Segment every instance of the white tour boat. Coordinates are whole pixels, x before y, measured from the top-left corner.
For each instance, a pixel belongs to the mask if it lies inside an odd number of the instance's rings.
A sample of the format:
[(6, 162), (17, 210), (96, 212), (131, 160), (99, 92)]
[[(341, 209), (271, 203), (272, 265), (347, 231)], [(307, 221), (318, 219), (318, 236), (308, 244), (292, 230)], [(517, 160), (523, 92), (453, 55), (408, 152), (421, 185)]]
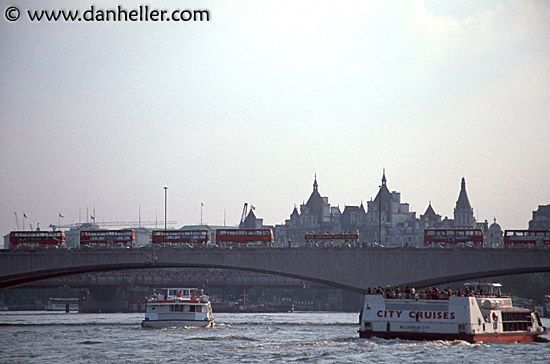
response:
[(45, 309), (48, 311), (67, 311), (65, 312), (74, 311), (79, 311), (79, 298), (54, 298), (50, 297), (47, 302)]
[(469, 342), (524, 342), (547, 341), (539, 336), (546, 333), (546, 328), (542, 325), (539, 315), (533, 310), (513, 306), (511, 298), (502, 296), (500, 283), (465, 283), (465, 292), (438, 291), (437, 289), (419, 292), (408, 288), (400, 297), (388, 287), (383, 291), (379, 289), (366, 295), (363, 309), (361, 314), (359, 334), (361, 338), (378, 337), (388, 339), (397, 338), (415, 340), (461, 340)]
[(145, 317), (142, 323), (142, 327), (160, 328), (193, 326), (208, 327), (214, 324), (211, 305), (207, 294), (199, 293), (197, 289), (193, 288), (163, 288), (160, 292), (155, 294), (147, 300)]

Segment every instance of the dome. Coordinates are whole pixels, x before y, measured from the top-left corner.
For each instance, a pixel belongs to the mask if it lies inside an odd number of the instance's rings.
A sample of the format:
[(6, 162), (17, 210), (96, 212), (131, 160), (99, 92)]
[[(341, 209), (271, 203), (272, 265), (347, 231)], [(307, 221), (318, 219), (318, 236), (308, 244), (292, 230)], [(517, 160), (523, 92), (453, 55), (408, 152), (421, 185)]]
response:
[(496, 218), (495, 218), (493, 223), (489, 226), (489, 230), (492, 232), (502, 232), (501, 226), (496, 222)]

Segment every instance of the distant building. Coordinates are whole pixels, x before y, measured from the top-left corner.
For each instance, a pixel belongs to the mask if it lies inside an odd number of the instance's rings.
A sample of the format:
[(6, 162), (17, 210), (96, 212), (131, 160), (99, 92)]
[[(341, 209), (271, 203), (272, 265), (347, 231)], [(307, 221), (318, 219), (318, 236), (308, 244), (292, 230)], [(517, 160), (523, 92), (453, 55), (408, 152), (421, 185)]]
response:
[(415, 245), (420, 242), (420, 234), (418, 232), (420, 225), (415, 212), (409, 211), (409, 203), (401, 203), (401, 193), (394, 191), (390, 192), (387, 186), (387, 181), (384, 170), (379, 191), (375, 199), (367, 202), (367, 209), (366, 222), (364, 230), (364, 241), (368, 243), (376, 242), (385, 245)]
[(322, 197), (319, 192), (317, 179), (315, 175), (313, 186), (313, 190), (307, 202), (300, 205), (300, 212), (295, 206), (289, 218), (281, 225), (276, 225), (274, 230), (275, 246), (287, 246), (290, 240), (292, 246), (301, 246), (305, 244), (305, 233), (318, 233), (339, 232), (340, 228), (339, 222), (341, 214), (339, 208), (331, 208), (327, 197)]
[(495, 218), (493, 223), (489, 226), (487, 233), (484, 233), (485, 241), (485, 246), (492, 247), (503, 247), (503, 232), (501, 226), (496, 222), (496, 218)]
[(423, 246), (424, 234), (424, 229), (429, 228), (454, 229), (459, 228), (479, 228), (488, 239), (487, 245), (494, 246), (502, 243), (502, 230), (496, 221), (489, 227), (488, 221), (476, 222), (471, 204), (468, 197), (465, 178), (461, 179), (461, 186), (454, 210), (454, 219), (444, 218), (437, 214), (430, 202), (424, 214), (416, 218), (416, 212), (411, 211), (408, 203), (401, 201), (401, 193), (389, 190), (384, 170), (376, 198), (367, 201), (367, 210), (362, 202), (359, 206), (345, 206), (342, 213), (339, 207), (331, 207), (328, 201), (328, 197), (322, 197), (319, 192), (318, 182), (315, 175), (312, 192), (306, 203), (302, 204), (299, 209), (295, 206), (289, 218), (281, 225), (276, 225), (274, 232), (276, 245), (287, 246), (289, 239), (294, 247), (305, 244), (305, 233), (359, 233), (359, 241), (363, 244), (370, 244), (377, 243), (386, 246)]
[(436, 214), (432, 206), (430, 201), (428, 206), (424, 214), (420, 215), (420, 219), (421, 227), (424, 228), (432, 228), (441, 223), (441, 215)]
[(532, 220), (529, 221), (529, 230), (550, 230), (550, 205), (539, 205), (537, 210), (532, 212)]
[[(359, 206), (345, 206), (342, 213), (339, 207), (331, 207), (328, 201), (328, 197), (322, 197), (319, 192), (318, 182), (315, 175), (312, 192), (306, 203), (300, 205), (300, 210), (295, 206), (290, 216), (283, 225), (275, 225), (275, 240), (277, 245), (286, 245), (290, 239), (293, 246), (302, 246), (305, 242), (305, 233), (359, 233), (359, 239), (361, 243), (387, 242), (391, 244), (420, 243), (423, 235), (419, 233), (420, 223), (415, 217), (415, 213), (409, 211), (409, 203), (401, 203), (401, 194), (395, 191), (390, 192), (387, 187), (385, 172), (382, 177), (382, 184), (375, 199), (367, 202), (367, 212), (362, 202)], [(382, 238), (378, 237), (381, 230)]]
[(239, 228), (244, 229), (257, 229), (262, 228), (264, 227), (263, 223), (263, 219), (259, 218), (257, 218), (253, 211), (252, 207), (248, 213), (244, 221), (240, 223)]

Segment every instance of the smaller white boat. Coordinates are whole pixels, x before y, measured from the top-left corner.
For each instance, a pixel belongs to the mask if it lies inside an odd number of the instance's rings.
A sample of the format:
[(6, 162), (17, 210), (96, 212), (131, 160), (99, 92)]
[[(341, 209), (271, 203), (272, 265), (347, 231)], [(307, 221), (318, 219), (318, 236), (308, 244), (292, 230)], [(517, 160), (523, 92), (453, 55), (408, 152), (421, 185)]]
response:
[(159, 293), (156, 293), (151, 297), (147, 301), (145, 317), (142, 323), (142, 327), (158, 328), (195, 326), (198, 327), (209, 327), (214, 325), (212, 310), (208, 295), (201, 292), (194, 288), (162, 288)]
[(65, 312), (74, 311), (79, 311), (79, 298), (54, 298), (50, 297), (47, 302), (45, 309), (48, 311), (67, 311)]

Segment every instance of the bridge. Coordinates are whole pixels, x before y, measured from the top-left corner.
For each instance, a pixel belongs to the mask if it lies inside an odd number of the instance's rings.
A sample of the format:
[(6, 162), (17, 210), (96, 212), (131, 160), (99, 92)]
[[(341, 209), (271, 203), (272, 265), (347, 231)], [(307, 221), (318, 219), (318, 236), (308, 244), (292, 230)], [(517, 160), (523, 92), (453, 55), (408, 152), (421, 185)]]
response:
[(45, 279), (92, 272), (150, 268), (212, 268), (233, 269), (279, 275), (327, 285), (362, 293), (369, 287), (392, 285), (421, 287), (458, 281), (524, 273), (550, 272), (550, 249), (475, 249), (471, 248), (451, 249), (385, 248), (387, 249), (342, 247), (338, 248), (258, 248), (230, 249), (210, 248), (188, 249), (155, 249), (151, 248), (129, 249), (109, 249), (6, 251), (0, 252), (0, 290)]

